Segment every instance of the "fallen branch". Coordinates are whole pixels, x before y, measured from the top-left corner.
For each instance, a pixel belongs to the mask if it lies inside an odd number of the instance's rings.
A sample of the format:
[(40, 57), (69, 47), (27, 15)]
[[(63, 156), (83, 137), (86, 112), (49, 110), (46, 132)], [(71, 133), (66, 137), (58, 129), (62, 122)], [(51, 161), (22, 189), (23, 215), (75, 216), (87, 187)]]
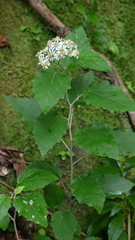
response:
[(43, 4), (41, 0), (29, 0), (30, 3), (37, 12), (48, 22), (51, 27), (51, 30), (57, 34), (58, 36), (63, 37), (70, 34), (71, 32), (55, 15), (49, 10), (45, 4)]
[[(53, 14), (41, 0), (29, 0), (30, 3), (39, 14), (50, 24), (51, 28), (52, 31), (56, 33), (56, 35), (61, 36), (59, 37), (64, 37), (70, 34), (71, 32), (57, 17)], [(124, 84), (118, 73), (113, 65), (106, 56), (98, 52), (108, 63), (114, 72), (113, 74), (108, 72), (105, 74), (108, 76), (110, 83), (115, 85), (121, 87), (124, 93), (125, 92), (132, 100), (132, 98), (128, 90)], [(131, 112), (129, 111), (126, 113), (128, 113), (132, 126), (132, 127), (135, 132), (135, 112)]]

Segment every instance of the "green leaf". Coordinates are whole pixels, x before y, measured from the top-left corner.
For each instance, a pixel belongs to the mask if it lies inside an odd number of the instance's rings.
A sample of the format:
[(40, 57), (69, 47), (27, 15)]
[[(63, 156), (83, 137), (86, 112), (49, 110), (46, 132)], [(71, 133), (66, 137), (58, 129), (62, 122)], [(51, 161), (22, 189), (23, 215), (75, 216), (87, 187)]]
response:
[(90, 48), (90, 46), (89, 39), (88, 39), (83, 27), (81, 26), (76, 28), (75, 28), (70, 35), (66, 36), (65, 40), (66, 39), (70, 39), (71, 40), (78, 45), (79, 49), (78, 48), (79, 52), (81, 50), (89, 50)]
[(80, 66), (84, 68), (88, 68), (92, 70), (104, 71), (109, 72), (107, 71), (112, 72), (112, 70), (109, 66), (107, 62), (96, 52), (92, 50), (79, 50), (80, 54), (78, 59), (73, 59), (73, 63), (77, 65), (75, 66)]
[(11, 201), (9, 197), (3, 194), (0, 194), (0, 220), (4, 219), (2, 218), (6, 216), (8, 211), (11, 206)]
[(39, 236), (37, 237), (36, 237), (32, 240), (51, 240), (51, 238), (46, 236)]
[(90, 220), (90, 224), (87, 231), (87, 235), (90, 236), (96, 235), (107, 226), (109, 221), (110, 221), (110, 217), (108, 213), (108, 212), (105, 214), (98, 214), (95, 210), (90, 217), (89, 222)]
[(118, 240), (118, 239), (120, 236), (123, 230), (123, 216), (124, 215), (120, 214), (116, 217), (109, 223), (108, 234), (109, 239), (107, 240)]
[(33, 193), (27, 193), (22, 196), (18, 196), (15, 200), (14, 202), (14, 206), (20, 215), (24, 216), (28, 221), (32, 221), (36, 223), (46, 227), (47, 225), (47, 217), (48, 213), (46, 207), (47, 207), (45, 202), (43, 196), (42, 196), (37, 193), (31, 192)]
[(58, 187), (59, 186), (52, 184), (50, 184), (44, 188), (44, 197), (47, 204), (49, 208), (54, 209), (58, 208), (63, 204), (66, 199), (65, 193), (64, 192), (62, 188)]
[(44, 156), (48, 150), (49, 150), (58, 142), (59, 142), (62, 137), (66, 132), (67, 128), (67, 123), (63, 116), (58, 114), (54, 111), (52, 110), (47, 114), (45, 115), (42, 113), (39, 118), (38, 118), (33, 131), (34, 136), (39, 149), (42, 156)]
[(113, 216), (117, 213), (121, 211), (123, 207), (123, 203), (121, 202), (117, 203), (116, 203), (113, 207), (111, 211), (110, 217), (111, 216)]
[(63, 211), (59, 211), (55, 213), (54, 213), (52, 217), (52, 220), (51, 225), (53, 229), (53, 231), (57, 240), (72, 240), (73, 238), (74, 233), (76, 229), (77, 222), (74, 215), (70, 212)]
[(29, 169), (36, 169), (34, 168), (41, 170), (45, 170), (52, 173), (58, 177), (59, 179), (62, 175), (62, 172), (60, 168), (59, 168), (55, 162), (48, 162), (45, 160), (41, 160), (43, 161), (36, 161), (32, 164), (31, 164), (26, 168)]
[(124, 231), (123, 231), (118, 239), (119, 240), (127, 240), (127, 233)]
[(89, 237), (85, 238), (85, 240), (103, 240), (101, 238), (93, 237)]
[(134, 148), (135, 140), (135, 132), (131, 131), (133, 130), (128, 129), (124, 131), (120, 130), (122, 129), (118, 129), (116, 130), (112, 130), (112, 133), (113, 135), (116, 140), (119, 151), (119, 154), (122, 155), (128, 155), (130, 153), (135, 154), (135, 146)]
[(78, 145), (80, 147), (84, 149), (87, 153), (91, 154), (95, 154), (101, 156), (106, 156), (110, 158), (119, 159), (118, 150), (116, 142), (110, 130), (104, 125), (99, 126), (95, 124), (91, 125), (90, 125), (82, 130), (77, 131), (75, 135), (75, 141)]
[(121, 111), (135, 111), (135, 103), (123, 92), (121, 88), (110, 84), (108, 81), (103, 81), (97, 82), (99, 81), (95, 81), (89, 86), (91, 87), (87, 90), (84, 90), (83, 95), (84, 99), (86, 102), (86, 104), (91, 104), (95, 106), (96, 108), (100, 108), (100, 107), (104, 109)]
[(121, 170), (119, 166), (119, 162), (117, 160), (113, 159), (105, 158), (105, 162), (107, 166), (113, 168), (114, 169), (119, 173), (121, 173)]
[[(88, 20), (93, 23), (97, 25), (101, 24), (100, 23), (100, 20), (98, 16), (96, 15), (90, 15), (89, 17), (88, 15)], [(92, 33), (92, 35), (93, 35), (93, 34)]]
[(20, 187), (15, 188), (14, 192), (15, 194), (19, 194), (24, 188), (24, 186), (20, 186)]
[(103, 240), (101, 238), (93, 237), (89, 237), (85, 238), (85, 240)]
[(119, 172), (118, 169), (111, 167), (105, 166), (101, 166), (103, 167), (98, 167), (94, 169), (91, 170), (92, 177), (93, 175), (96, 179), (97, 178), (101, 175), (110, 174), (116, 175), (114, 174), (120, 174), (120, 170)]
[(74, 79), (72, 79), (71, 84), (71, 89), (68, 90), (68, 93), (69, 99), (71, 103), (81, 94), (83, 90), (87, 88), (94, 80), (93, 73), (94, 72), (90, 71), (89, 72), (81, 76)]
[(99, 175), (98, 180), (102, 190), (106, 196), (106, 198), (111, 198), (122, 197), (123, 194), (127, 194), (129, 190), (131, 190), (133, 188), (134, 184), (128, 180), (125, 179), (117, 175), (107, 174), (105, 175)]
[(30, 191), (40, 188), (42, 188), (54, 181), (58, 180), (58, 178), (53, 174), (52, 173), (45, 170), (41, 170), (34, 168), (36, 169), (30, 169), (26, 170), (21, 174), (19, 176), (17, 180), (17, 185), (20, 186), (25, 186), (24, 189), (24, 191), (28, 190), (32, 190)]
[(0, 221), (0, 229), (2, 229), (4, 231), (9, 227), (10, 219), (8, 215), (6, 216), (4, 216)]
[(89, 14), (92, 15), (93, 15), (97, 12), (98, 8), (97, 10), (97, 4), (95, 0), (94, 1), (91, 7), (90, 8)]
[(36, 76), (34, 80), (33, 81), (33, 92), (43, 112), (46, 113), (59, 101), (57, 100), (64, 98), (65, 94), (70, 87), (70, 85), (71, 77), (66, 74), (66, 73), (58, 71), (59, 72), (56, 72), (50, 69), (46, 69), (48, 70), (42, 70), (38, 71)]
[(33, 99), (23, 98), (6, 97), (6, 98), (8, 101), (18, 113), (21, 117), (21, 120), (25, 122), (31, 131), (32, 130), (33, 130), (35, 124), (37, 119), (41, 113), (42, 112), (40, 107), (36, 100)]
[(126, 163), (124, 167), (124, 172), (126, 172), (133, 168), (135, 168), (135, 156), (131, 157), (126, 160)]
[(72, 194), (76, 197), (79, 203), (84, 203), (91, 207), (94, 207), (99, 213), (102, 210), (105, 199), (104, 194), (99, 185), (97, 179), (92, 177), (92, 176), (83, 174), (85, 175), (80, 176), (82, 177), (77, 177), (72, 180), (71, 187)]
[(83, 15), (85, 19), (87, 19), (86, 8), (86, 7), (81, 4), (77, 4), (76, 6), (76, 10)]
[(133, 193), (129, 194), (127, 198), (132, 207), (135, 208), (135, 190)]

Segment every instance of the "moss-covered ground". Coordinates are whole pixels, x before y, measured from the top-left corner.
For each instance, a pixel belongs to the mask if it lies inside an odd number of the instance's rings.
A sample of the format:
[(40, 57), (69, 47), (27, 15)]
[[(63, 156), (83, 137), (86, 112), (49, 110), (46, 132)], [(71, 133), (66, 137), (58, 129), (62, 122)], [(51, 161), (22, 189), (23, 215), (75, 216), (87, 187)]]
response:
[[(13, 0), (9, 2), (8, 0), (0, 0), (1, 7), (0, 22), (0, 33), (11, 43), (11, 48), (0, 48), (0, 59), (1, 65), (0, 70), (1, 74), (1, 112), (0, 117), (1, 122), (0, 145), (8, 145), (23, 149), (27, 148), (26, 155), (26, 159), (30, 161), (40, 157), (38, 150), (35, 150), (36, 146), (31, 134), (21, 122), (18, 116), (5, 99), (5, 95), (8, 95), (16, 97), (32, 97), (32, 80), (34, 77), (36, 72), (39, 68), (37, 65), (37, 59), (35, 56), (38, 50), (43, 48), (48, 40), (56, 35), (49, 29), (48, 25), (45, 21), (30, 5), (27, 1), (19, 1)], [(99, 16), (102, 28), (105, 29), (106, 42), (101, 42), (102, 51), (112, 62), (117, 69), (124, 82), (130, 90), (134, 98), (135, 96), (134, 92), (135, 88), (135, 67), (134, 65), (135, 53), (134, 49), (135, 45), (134, 39), (135, 35), (135, 31), (134, 27), (135, 21), (134, 17), (135, 9), (134, 1), (122, 0), (124, 1), (113, 0), (105, 1), (97, 1), (98, 7), (97, 15)], [(83, 17), (76, 9), (76, 4), (82, 4), (90, 10), (91, 2), (90, 0), (84, 1), (77, 0), (71, 1), (66, 0), (64, 1), (55, 1), (51, 0), (48, 2), (44, 1), (45, 3), (56, 16), (67, 26), (72, 30), (75, 27), (82, 24)], [(80, 114), (79, 110), (76, 117), (81, 126), (84, 122), (100, 122), (105, 121), (115, 127), (119, 126), (119, 116), (120, 115), (101, 110), (96, 110), (92, 108), (88, 108), (84, 110), (83, 118)], [(110, 41), (115, 43), (117, 50), (116, 52), (110, 50)], [(92, 30), (94, 27), (92, 24), (91, 26)]]

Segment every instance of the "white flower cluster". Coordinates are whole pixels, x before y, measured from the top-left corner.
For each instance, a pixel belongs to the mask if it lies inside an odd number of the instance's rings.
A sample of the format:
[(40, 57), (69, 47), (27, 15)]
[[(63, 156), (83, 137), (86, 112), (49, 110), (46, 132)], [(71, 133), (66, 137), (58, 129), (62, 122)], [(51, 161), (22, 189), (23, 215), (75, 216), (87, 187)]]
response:
[(54, 60), (55, 60), (59, 61), (61, 58), (65, 58), (65, 56), (76, 57), (77, 59), (79, 55), (78, 46), (74, 42), (70, 40), (66, 40), (57, 36), (57, 37), (52, 39), (47, 42), (47, 46), (42, 50), (39, 51), (36, 56), (39, 58), (39, 62), (38, 64), (42, 65), (43, 68), (48, 68), (50, 66), (50, 62)]

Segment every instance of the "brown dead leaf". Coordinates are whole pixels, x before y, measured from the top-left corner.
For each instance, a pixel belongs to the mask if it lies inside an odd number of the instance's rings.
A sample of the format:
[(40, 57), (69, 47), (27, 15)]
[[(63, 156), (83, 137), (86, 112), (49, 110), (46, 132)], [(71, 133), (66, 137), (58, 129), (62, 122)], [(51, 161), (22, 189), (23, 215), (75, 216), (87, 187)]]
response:
[(16, 159), (16, 162), (13, 163), (14, 170), (16, 171), (16, 178), (18, 178), (18, 177), (26, 168), (26, 163), (24, 159), (22, 158), (24, 157), (20, 157), (17, 161)]
[(4, 176), (8, 174), (9, 173), (7, 168), (5, 167), (11, 166), (9, 167), (13, 166), (13, 167), (16, 172), (16, 177), (17, 177), (24, 171), (26, 167), (26, 163), (23, 157), (23, 152), (26, 150), (21, 151), (15, 148), (14, 148), (7, 146), (3, 146), (1, 147), (0, 148), (0, 176)]
[(5, 176), (9, 174), (10, 170), (8, 169), (4, 166), (0, 166), (0, 176)]
[(5, 39), (3, 35), (0, 35), (0, 47), (5, 47), (6, 46), (10, 47), (10, 43)]

